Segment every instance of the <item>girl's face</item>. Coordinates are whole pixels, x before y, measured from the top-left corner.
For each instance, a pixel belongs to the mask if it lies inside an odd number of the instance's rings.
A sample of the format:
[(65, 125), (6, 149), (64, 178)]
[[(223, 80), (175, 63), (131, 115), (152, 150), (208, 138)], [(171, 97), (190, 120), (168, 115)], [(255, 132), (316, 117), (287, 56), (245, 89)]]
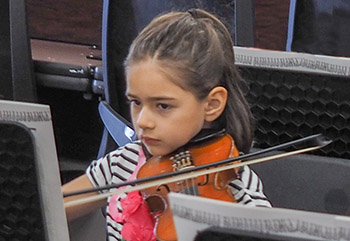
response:
[(146, 60), (128, 67), (127, 72), (127, 86), (126, 95), (130, 102), (130, 108), (133, 125), (139, 138), (143, 143), (151, 154), (157, 156), (162, 156), (170, 153), (187, 143), (193, 137), (202, 129), (205, 122), (205, 101), (199, 101), (192, 92), (185, 90), (173, 82), (166, 76), (177, 74), (168, 71), (166, 75), (163, 70), (156, 61)]

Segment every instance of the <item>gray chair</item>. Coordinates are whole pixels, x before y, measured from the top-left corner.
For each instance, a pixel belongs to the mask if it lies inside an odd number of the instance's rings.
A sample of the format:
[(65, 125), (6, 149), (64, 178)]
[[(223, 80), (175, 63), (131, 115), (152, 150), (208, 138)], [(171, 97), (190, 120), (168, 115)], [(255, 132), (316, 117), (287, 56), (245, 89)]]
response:
[(265, 193), (274, 207), (290, 208), (294, 209), (344, 215), (350, 215), (350, 160), (330, 157), (319, 156), (308, 154), (304, 154), (258, 164), (250, 166), (252, 169), (257, 172), (263, 181)]

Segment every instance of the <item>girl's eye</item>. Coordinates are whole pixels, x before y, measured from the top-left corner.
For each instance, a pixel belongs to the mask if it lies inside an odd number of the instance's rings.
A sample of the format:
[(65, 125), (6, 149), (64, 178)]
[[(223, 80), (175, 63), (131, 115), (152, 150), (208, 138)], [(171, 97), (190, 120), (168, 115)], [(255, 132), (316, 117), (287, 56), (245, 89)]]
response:
[(162, 110), (167, 110), (171, 108), (171, 106), (167, 104), (160, 103), (159, 105), (158, 103), (158, 107)]
[(138, 100), (132, 99), (133, 100), (128, 100), (129, 104), (132, 105), (138, 106), (142, 103)]

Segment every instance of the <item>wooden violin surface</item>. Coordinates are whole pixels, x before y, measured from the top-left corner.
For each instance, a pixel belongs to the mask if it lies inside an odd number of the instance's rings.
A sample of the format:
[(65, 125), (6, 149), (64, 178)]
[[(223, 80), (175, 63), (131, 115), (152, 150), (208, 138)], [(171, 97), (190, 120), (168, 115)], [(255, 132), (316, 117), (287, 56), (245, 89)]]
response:
[[(234, 197), (228, 186), (229, 182), (237, 178), (237, 170), (233, 169), (225, 171), (196, 177), (192, 179), (163, 184), (143, 190), (146, 200), (150, 207), (151, 211), (157, 219), (156, 230), (156, 235), (159, 240), (177, 240), (175, 227), (173, 221), (172, 214), (168, 204), (167, 196), (169, 192), (177, 192), (192, 195), (196, 195), (209, 198), (226, 201), (235, 202)], [(238, 151), (231, 136), (224, 134), (193, 146), (186, 150), (182, 150), (164, 157), (152, 157), (142, 166), (138, 173), (138, 178), (154, 176), (165, 173), (169, 173), (193, 167), (215, 162), (226, 159), (230, 157), (238, 156)]]

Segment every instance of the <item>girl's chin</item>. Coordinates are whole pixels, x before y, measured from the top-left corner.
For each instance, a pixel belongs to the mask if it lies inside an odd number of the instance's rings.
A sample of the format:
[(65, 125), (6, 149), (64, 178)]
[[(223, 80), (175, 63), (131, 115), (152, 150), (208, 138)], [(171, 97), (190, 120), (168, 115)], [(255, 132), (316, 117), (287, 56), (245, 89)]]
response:
[(173, 151), (166, 151), (162, 149), (161, 151), (159, 148), (150, 147), (146, 146), (146, 148), (148, 152), (149, 153), (153, 156), (165, 156), (172, 152)]

